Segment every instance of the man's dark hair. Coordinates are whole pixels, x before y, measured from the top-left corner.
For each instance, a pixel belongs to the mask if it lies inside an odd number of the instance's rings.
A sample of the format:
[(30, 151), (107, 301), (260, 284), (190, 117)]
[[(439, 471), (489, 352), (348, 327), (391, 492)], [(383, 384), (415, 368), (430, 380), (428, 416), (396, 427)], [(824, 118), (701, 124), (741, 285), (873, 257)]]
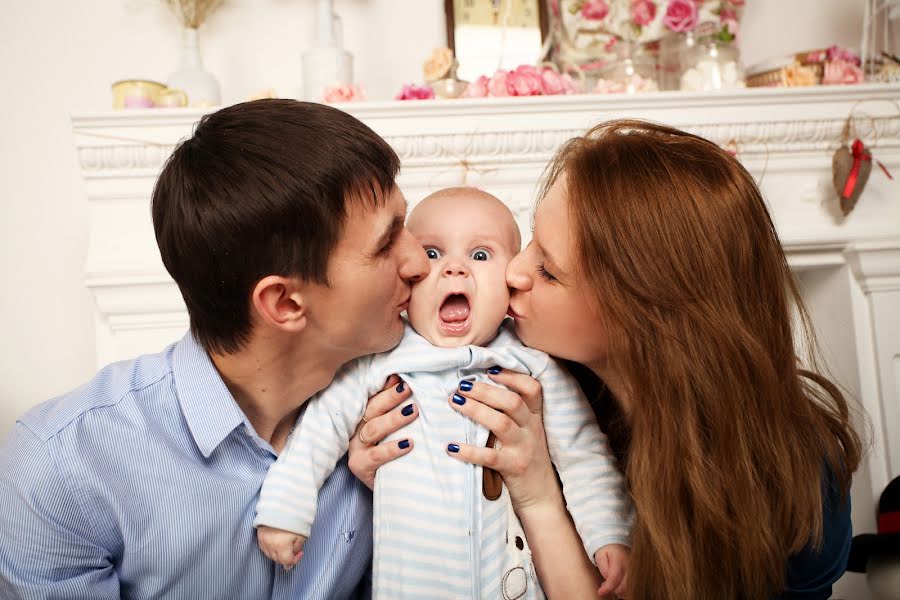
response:
[(383, 139), (353, 116), (322, 104), (270, 99), (233, 105), (202, 117), (191, 137), (181, 142), (167, 161), (157, 181), (152, 198), (153, 224), (163, 263), (179, 287), (189, 312), (191, 331), (207, 352), (234, 353), (248, 341), (251, 332), (250, 295), (255, 284), (266, 275), (281, 275), (326, 285), (328, 259), (340, 236), (350, 202), (381, 203), (392, 191), (400, 165), (397, 155)]

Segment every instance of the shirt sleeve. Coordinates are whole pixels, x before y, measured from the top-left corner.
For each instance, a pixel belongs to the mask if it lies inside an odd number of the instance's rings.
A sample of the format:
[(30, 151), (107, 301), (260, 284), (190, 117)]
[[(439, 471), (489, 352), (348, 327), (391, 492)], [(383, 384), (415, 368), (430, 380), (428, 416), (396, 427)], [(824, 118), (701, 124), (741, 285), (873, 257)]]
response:
[(271, 466), (261, 489), (254, 526), (265, 525), (309, 537), (317, 506), (318, 493), (342, 456), (347, 452), (350, 439), (363, 415), (368, 398), (363, 379), (368, 359), (361, 359), (340, 372), (327, 388), (309, 400), (303, 414), (276, 462)]
[(625, 489), (624, 478), (618, 468), (605, 436), (600, 429), (590, 405), (573, 377), (552, 358), (547, 368), (538, 378), (542, 385), (544, 397), (543, 405), (544, 421), (550, 455), (562, 482), (565, 501), (588, 555), (593, 559), (597, 550), (609, 544), (619, 544), (630, 546), (630, 533), (632, 522), (632, 506)]
[(41, 440), (23, 424), (18, 422), (0, 451), (0, 542), (0, 597), (14, 599), (22, 598), (37, 599), (57, 598), (94, 600), (117, 599), (121, 596), (119, 582), (110, 554), (91, 538), (94, 530), (48, 448), (48, 443)]

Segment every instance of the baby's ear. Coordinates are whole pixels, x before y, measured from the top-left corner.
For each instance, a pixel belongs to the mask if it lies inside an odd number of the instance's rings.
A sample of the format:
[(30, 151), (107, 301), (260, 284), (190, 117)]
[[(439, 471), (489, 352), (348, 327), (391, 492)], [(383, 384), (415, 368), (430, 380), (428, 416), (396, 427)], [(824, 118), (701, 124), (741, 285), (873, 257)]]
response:
[(257, 321), (277, 328), (289, 331), (300, 331), (305, 327), (307, 309), (303, 284), (296, 278), (277, 276), (264, 277), (254, 286), (251, 305)]

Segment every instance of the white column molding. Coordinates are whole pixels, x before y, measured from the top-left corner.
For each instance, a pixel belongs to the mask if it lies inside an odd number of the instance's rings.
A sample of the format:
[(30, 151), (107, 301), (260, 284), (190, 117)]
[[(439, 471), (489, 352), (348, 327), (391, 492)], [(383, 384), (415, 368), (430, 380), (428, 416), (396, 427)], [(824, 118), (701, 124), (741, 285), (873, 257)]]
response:
[(857, 289), (852, 290), (852, 302), (856, 335), (858, 366), (860, 371), (861, 401), (868, 415), (871, 426), (872, 445), (869, 462), (873, 491), (873, 497), (877, 497), (889, 481), (900, 474), (900, 237), (893, 240), (853, 243), (844, 251)]

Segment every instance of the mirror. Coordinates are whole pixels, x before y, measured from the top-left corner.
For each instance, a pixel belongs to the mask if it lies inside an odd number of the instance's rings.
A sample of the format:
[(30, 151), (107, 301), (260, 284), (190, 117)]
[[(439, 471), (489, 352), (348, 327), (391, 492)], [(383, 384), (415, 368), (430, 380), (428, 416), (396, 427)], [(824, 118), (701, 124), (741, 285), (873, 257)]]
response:
[(459, 65), (457, 74), (460, 79), (473, 81), (482, 75), (490, 76), (499, 68), (512, 69), (521, 64), (535, 64), (541, 59), (543, 42), (548, 27), (545, 0), (445, 0), (448, 47), (453, 50)]

